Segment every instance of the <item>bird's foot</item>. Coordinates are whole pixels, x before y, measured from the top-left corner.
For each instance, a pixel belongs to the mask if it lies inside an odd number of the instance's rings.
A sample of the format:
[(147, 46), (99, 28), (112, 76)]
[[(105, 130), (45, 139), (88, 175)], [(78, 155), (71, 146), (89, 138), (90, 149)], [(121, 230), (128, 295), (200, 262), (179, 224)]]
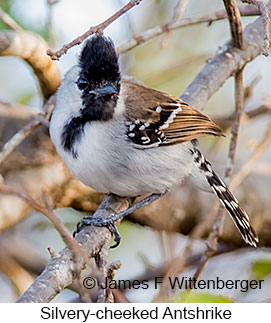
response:
[(86, 216), (81, 220), (79, 221), (75, 230), (73, 233), (73, 237), (74, 237), (82, 230), (84, 226), (88, 226), (107, 227), (108, 229), (114, 238), (115, 244), (110, 247), (114, 248), (118, 246), (120, 242), (121, 238), (121, 237), (115, 224), (114, 225), (114, 220), (111, 218), (115, 216), (113, 214), (112, 217), (105, 218), (101, 217), (90, 216)]
[(143, 207), (164, 196), (167, 192), (166, 192), (162, 194), (153, 194), (147, 197), (125, 210), (119, 213), (114, 214), (111, 216), (107, 218), (92, 216), (86, 216), (77, 224), (77, 228), (76, 229), (73, 233), (73, 237), (82, 230), (84, 226), (88, 226), (107, 227), (109, 231), (110, 231), (114, 238), (115, 244), (110, 248), (114, 248), (118, 246), (122, 237), (120, 235), (115, 224), (115, 222), (134, 212), (136, 210)]

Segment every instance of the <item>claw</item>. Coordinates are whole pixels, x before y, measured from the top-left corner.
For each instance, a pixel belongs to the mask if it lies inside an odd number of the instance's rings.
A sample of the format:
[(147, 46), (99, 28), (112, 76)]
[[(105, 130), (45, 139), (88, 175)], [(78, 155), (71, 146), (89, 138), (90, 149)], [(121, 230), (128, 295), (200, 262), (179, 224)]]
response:
[(117, 228), (114, 223), (110, 223), (107, 227), (113, 236), (114, 238), (115, 244), (109, 247), (112, 249), (117, 247), (120, 243), (121, 237)]
[(101, 227), (102, 226), (107, 227), (110, 232), (114, 238), (115, 244), (114, 244), (109, 248), (114, 248), (118, 246), (120, 243), (121, 237), (114, 223), (115, 222), (112, 222), (110, 218), (106, 219), (100, 217), (86, 216), (82, 219), (82, 220), (78, 222), (77, 226), (73, 233), (73, 237), (74, 237), (82, 230), (84, 226), (90, 226), (88, 225)]

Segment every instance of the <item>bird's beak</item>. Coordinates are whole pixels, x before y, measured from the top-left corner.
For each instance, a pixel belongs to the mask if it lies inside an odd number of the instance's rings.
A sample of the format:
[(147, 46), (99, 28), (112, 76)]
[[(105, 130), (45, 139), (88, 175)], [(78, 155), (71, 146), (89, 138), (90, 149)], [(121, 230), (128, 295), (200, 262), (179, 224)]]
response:
[(101, 97), (110, 96), (115, 95), (113, 94), (117, 94), (117, 89), (109, 83), (106, 83), (105, 86), (102, 87), (97, 89), (96, 92), (97, 95)]

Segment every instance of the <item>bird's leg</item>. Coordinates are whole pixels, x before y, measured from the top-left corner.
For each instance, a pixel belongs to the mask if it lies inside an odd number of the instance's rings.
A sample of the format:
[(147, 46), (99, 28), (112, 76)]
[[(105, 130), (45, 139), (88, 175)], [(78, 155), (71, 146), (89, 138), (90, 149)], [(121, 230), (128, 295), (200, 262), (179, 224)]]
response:
[(112, 248), (116, 247), (119, 245), (121, 237), (119, 233), (115, 224), (115, 222), (129, 215), (138, 209), (142, 208), (142, 207), (146, 206), (154, 201), (159, 199), (164, 196), (167, 192), (160, 194), (153, 194), (147, 197), (125, 210), (115, 214), (113, 214), (109, 217), (105, 218), (101, 217), (86, 216), (77, 224), (77, 228), (76, 229), (73, 233), (73, 237), (75, 237), (75, 235), (81, 231), (84, 226), (90, 226), (88, 225), (101, 227), (103, 226), (107, 227), (111, 233), (114, 237), (115, 244), (110, 248)]

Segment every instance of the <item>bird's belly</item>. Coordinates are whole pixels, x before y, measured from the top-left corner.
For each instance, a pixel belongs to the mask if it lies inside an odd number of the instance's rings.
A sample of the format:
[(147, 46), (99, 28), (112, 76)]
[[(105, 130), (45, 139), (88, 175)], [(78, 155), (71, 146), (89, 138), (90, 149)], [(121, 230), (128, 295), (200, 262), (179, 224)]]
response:
[[(64, 161), (73, 174), (82, 182), (86, 185), (100, 192), (107, 193), (112, 193), (122, 196), (135, 196), (154, 193), (163, 193), (167, 190), (171, 190), (182, 182), (183, 178), (190, 174), (192, 169), (193, 158), (190, 152), (192, 145), (190, 142), (168, 146), (163, 146), (147, 149), (138, 149), (134, 147), (130, 141), (126, 139), (125, 130), (118, 127), (108, 122), (106, 126), (99, 123), (93, 122), (86, 127), (83, 135), (74, 148), (77, 153), (76, 157), (61, 148), (58, 151)], [(119, 132), (115, 131), (119, 128)]]
[(88, 166), (83, 173), (81, 167), (79, 171), (76, 169), (71, 169), (76, 177), (86, 185), (91, 187), (99, 192), (116, 194), (120, 196), (136, 196), (155, 193), (162, 193), (175, 187), (181, 183), (184, 177), (190, 173), (190, 169), (189, 167), (177, 169), (169, 169), (171, 168), (164, 169), (157, 167), (154, 169), (150, 169), (148, 173), (144, 172), (136, 171), (127, 168), (120, 164), (110, 165), (107, 169), (99, 167), (100, 165), (93, 163), (88, 163)]
[(79, 152), (78, 159), (73, 161), (69, 167), (76, 177), (85, 184), (100, 192), (107, 193), (113, 193), (122, 196), (135, 196), (154, 193), (163, 193), (167, 190), (170, 190), (181, 183), (184, 177), (190, 174), (192, 167), (192, 156), (187, 148), (184, 150), (182, 145), (178, 145), (169, 147), (162, 147), (140, 150), (126, 144), (120, 145), (119, 143), (115, 145), (111, 142), (110, 148), (105, 149), (103, 146), (97, 147), (89, 147), (88, 152)]

